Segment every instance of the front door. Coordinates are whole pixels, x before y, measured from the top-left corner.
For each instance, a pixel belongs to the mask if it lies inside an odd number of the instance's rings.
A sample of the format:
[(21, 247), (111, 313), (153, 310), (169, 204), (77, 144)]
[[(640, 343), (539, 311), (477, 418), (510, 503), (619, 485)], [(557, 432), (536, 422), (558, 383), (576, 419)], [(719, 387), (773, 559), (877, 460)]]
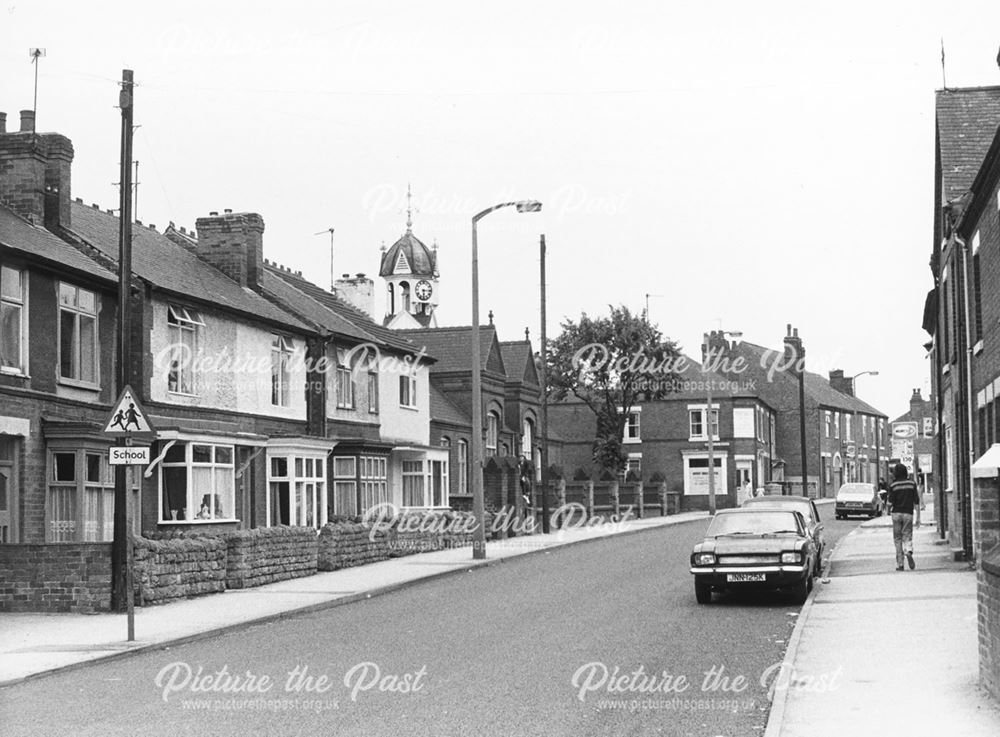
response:
[(736, 478), (736, 484), (737, 506), (740, 506), (744, 500), (752, 495), (752, 475), (753, 473), (752, 462), (748, 461), (737, 461)]

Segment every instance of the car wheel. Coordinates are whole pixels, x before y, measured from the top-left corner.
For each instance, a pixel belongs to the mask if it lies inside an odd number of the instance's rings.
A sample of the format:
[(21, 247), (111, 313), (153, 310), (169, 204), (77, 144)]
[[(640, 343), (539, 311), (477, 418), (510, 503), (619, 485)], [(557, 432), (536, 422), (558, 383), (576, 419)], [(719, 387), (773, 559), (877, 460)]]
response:
[(812, 578), (807, 576), (807, 577), (792, 589), (792, 595), (795, 602), (799, 604), (804, 604), (812, 588)]
[(698, 604), (709, 604), (712, 600), (712, 594), (711, 587), (707, 584), (695, 580), (695, 590), (696, 600)]

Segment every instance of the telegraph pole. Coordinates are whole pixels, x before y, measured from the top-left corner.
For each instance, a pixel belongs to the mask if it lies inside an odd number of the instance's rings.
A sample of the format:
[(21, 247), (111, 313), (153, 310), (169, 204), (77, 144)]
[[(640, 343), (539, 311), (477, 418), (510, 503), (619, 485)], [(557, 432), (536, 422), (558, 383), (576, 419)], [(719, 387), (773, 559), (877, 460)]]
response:
[(550, 530), (548, 495), (549, 471), (548, 440), (547, 358), (546, 317), (546, 247), (545, 236), (543, 233), (540, 237), (540, 312), (541, 326), (540, 330), (541, 380), (541, 435), (542, 439), (541, 454), (541, 496), (542, 532), (547, 534)]
[[(130, 298), (132, 231), (132, 157), (133, 122), (133, 70), (124, 69), (122, 75), (119, 105), (121, 112), (120, 197), (117, 343), (118, 393), (122, 392), (129, 382), (131, 371), (131, 357), (129, 348), (130, 320)], [(134, 640), (132, 573), (132, 552), (130, 522), (130, 497), (127, 486), (127, 466), (117, 465), (115, 469), (115, 493), (112, 558), (112, 609), (120, 612), (124, 609), (128, 615), (128, 640)], [(118, 444), (125, 444), (130, 441), (120, 439)]]

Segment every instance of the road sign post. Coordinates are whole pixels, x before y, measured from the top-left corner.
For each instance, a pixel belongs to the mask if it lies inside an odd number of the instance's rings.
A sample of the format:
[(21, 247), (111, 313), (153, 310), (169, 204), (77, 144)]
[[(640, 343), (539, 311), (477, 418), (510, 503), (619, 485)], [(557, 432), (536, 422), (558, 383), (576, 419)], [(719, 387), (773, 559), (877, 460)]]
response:
[(153, 439), (155, 431), (140, 403), (127, 383), (121, 390), (119, 397), (104, 423), (103, 433), (117, 438), (117, 444), (109, 449), (109, 464), (116, 467), (116, 504), (121, 503), (124, 517), (123, 548), (115, 558), (116, 564), (112, 579), (120, 584), (114, 586), (116, 606), (120, 608), (123, 602), (127, 616), (127, 638), (130, 642), (135, 640), (134, 623), (134, 552), (133, 539), (134, 531), (131, 487), (129, 466), (149, 464), (150, 448), (133, 446), (134, 440), (140, 438)]

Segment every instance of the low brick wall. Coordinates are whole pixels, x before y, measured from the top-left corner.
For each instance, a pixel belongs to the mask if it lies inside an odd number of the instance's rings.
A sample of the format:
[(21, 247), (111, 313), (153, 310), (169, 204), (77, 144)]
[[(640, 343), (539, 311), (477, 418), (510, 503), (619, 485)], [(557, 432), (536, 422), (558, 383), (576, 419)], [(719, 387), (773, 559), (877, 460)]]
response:
[(994, 699), (1000, 700), (1000, 549), (996, 549), (991, 556), (985, 557), (978, 573), (978, 615), (979, 663), (980, 681), (983, 688), (992, 695)]
[(50, 544), (13, 544), (0, 546), (0, 612), (64, 612), (87, 613), (110, 610), (111, 596), (111, 543), (54, 543)]
[(224, 591), (226, 587), (227, 547), (224, 538), (210, 536), (154, 540), (136, 537), (134, 549), (134, 576), (137, 605), (157, 604), (197, 595)]
[(237, 531), (224, 536), (228, 547), (225, 583), (228, 589), (242, 589), (315, 574), (317, 570), (318, 549), (317, 532), (310, 527), (273, 527)]

